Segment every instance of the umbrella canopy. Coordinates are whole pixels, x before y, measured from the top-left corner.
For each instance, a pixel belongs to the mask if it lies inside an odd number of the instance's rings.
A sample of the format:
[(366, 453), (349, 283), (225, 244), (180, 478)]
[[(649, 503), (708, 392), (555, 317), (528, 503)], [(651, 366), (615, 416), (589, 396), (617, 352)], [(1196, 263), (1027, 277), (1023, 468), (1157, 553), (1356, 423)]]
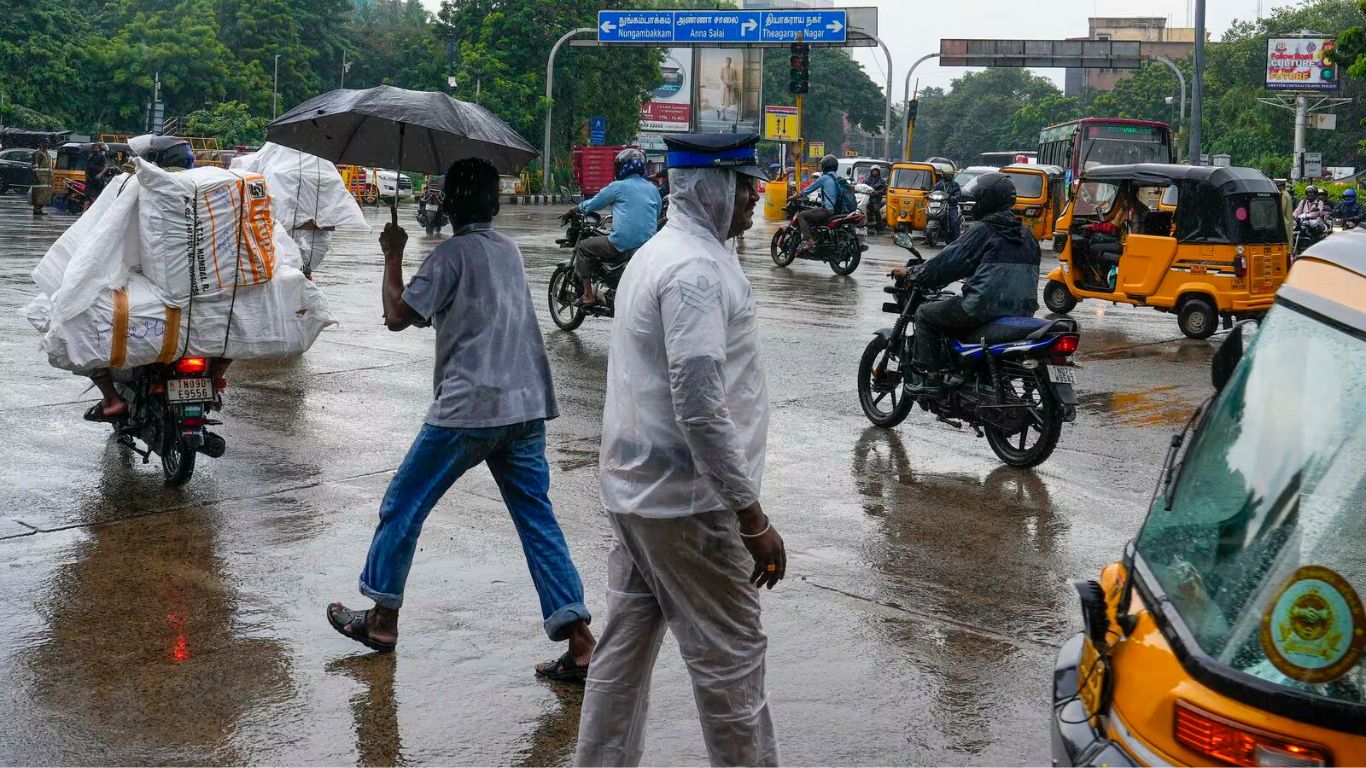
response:
[[(363, 90), (334, 90), (300, 104), (268, 125), (268, 141), (322, 157), (334, 163), (410, 170), (426, 174), (444, 174), (454, 161), (475, 156), (492, 163), (501, 175), (516, 173), (537, 155), (535, 148), (502, 120), (481, 106), (456, 100), (442, 93), (381, 86)], [(395, 200), (393, 218), (397, 221)]]

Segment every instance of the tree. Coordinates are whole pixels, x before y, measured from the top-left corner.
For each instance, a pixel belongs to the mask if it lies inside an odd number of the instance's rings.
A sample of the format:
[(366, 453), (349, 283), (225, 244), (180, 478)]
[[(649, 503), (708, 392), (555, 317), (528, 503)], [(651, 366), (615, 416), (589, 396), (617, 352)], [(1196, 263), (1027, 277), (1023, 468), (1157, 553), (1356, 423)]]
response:
[[(884, 91), (873, 82), (864, 69), (841, 48), (817, 47), (812, 49), (810, 91), (804, 99), (802, 131), (805, 139), (825, 142), (831, 152), (848, 148), (851, 136), (858, 128), (870, 133), (879, 132), (882, 128), (886, 103)], [(763, 92), (765, 103), (775, 105), (794, 105), (796, 100), (788, 91), (790, 75), (790, 51), (786, 48), (772, 48), (765, 51)], [(882, 152), (879, 144), (877, 154)]]
[(922, 93), (919, 104), (917, 128), (912, 157), (945, 156), (967, 163), (980, 152), (1025, 149), (1037, 147), (1039, 130), (1047, 124), (1073, 116), (1077, 110), (1077, 102), (1064, 97), (1050, 81), (1022, 69), (1002, 68), (967, 74), (953, 81), (951, 92), (931, 88)]
[(188, 135), (218, 138), (220, 146), (229, 147), (240, 145), (258, 145), (265, 141), (265, 129), (268, 122), (267, 118), (254, 116), (247, 105), (236, 101), (230, 101), (192, 112), (186, 116), (185, 131)]

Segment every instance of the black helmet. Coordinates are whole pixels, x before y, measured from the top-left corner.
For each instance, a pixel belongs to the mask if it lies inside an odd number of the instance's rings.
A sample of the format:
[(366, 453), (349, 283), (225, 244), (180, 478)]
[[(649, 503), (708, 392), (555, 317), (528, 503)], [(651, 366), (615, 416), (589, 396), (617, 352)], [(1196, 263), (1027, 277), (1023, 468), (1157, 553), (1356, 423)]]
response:
[(1016, 188), (1009, 174), (994, 171), (979, 175), (970, 181), (963, 189), (963, 194), (974, 201), (973, 214), (977, 219), (996, 212), (1013, 208), (1017, 198)]
[(838, 158), (832, 154), (827, 154), (820, 160), (820, 166), (822, 173), (829, 173), (838, 170)]

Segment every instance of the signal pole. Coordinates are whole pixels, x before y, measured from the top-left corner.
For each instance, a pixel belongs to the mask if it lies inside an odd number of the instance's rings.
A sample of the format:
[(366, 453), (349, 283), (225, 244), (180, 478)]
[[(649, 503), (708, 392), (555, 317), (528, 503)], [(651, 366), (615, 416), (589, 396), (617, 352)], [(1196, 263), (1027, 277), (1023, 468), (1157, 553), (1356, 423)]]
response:
[(802, 189), (802, 159), (805, 153), (804, 126), (804, 96), (809, 90), (810, 45), (804, 43), (804, 34), (798, 33), (797, 40), (791, 47), (789, 92), (794, 95), (798, 124), (796, 147), (794, 155), (794, 174), (796, 189)]
[(1193, 72), (1191, 114), (1188, 161), (1193, 165), (1203, 165), (1201, 154), (1203, 103), (1203, 78), (1205, 62), (1205, 39), (1206, 27), (1205, 0), (1195, 0), (1195, 45), (1193, 55)]

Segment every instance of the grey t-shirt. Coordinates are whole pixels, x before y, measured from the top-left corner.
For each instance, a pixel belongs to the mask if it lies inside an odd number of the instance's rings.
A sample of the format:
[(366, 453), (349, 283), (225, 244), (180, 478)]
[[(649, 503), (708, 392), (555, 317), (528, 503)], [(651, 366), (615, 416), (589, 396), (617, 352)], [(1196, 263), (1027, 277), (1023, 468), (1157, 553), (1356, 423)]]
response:
[(513, 240), (493, 230), (492, 223), (466, 225), (432, 252), (404, 291), (403, 300), (433, 325), (436, 333), (434, 399), (426, 415), (426, 424), (445, 427), (472, 428), (496, 427), (540, 419), (554, 419), (558, 414), (543, 338), (535, 316), (521, 254)]

